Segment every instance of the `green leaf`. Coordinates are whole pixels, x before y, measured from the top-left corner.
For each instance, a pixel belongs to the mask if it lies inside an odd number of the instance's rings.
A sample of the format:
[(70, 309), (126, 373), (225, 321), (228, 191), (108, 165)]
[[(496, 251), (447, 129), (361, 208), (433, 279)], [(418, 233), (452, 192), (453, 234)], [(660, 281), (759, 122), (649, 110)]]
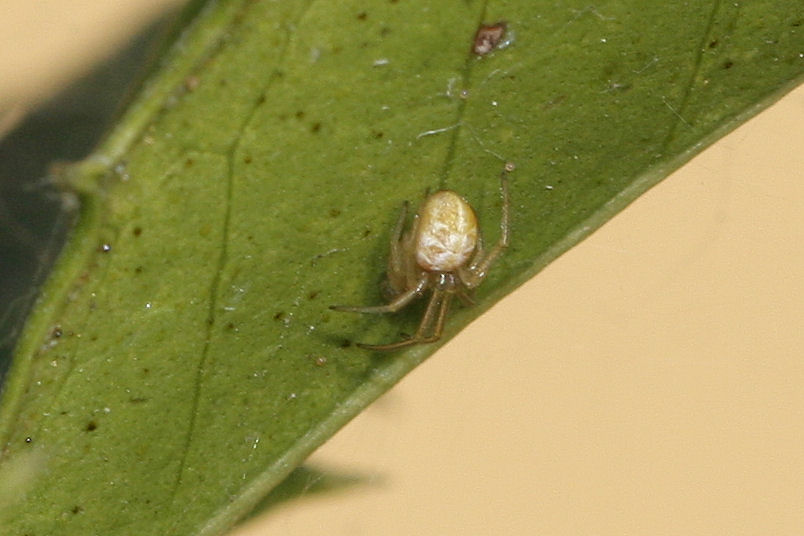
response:
[[(477, 306), (454, 310), (447, 323), (447, 338), (713, 140), (796, 84), (802, 77), (800, 14), (786, 2), (672, 5), (633, 1), (595, 4), (376, 2), (219, 2), (192, 6), (188, 26), (166, 51), (163, 62), (105, 142), (68, 176), (81, 201), (81, 218), (22, 336), (4, 395), (0, 426), (5, 446), (0, 474), (25, 494), (0, 512), (8, 534), (219, 534), (248, 512), (319, 444), (436, 349), (437, 343), (382, 355), (357, 348), (349, 342), (391, 342), (414, 330), (422, 313), (420, 306), (392, 316), (360, 316), (329, 311), (328, 304), (378, 304), (390, 232), (403, 200), (419, 200), (427, 189), (456, 189), (476, 207), (489, 244), (498, 238), (500, 207), (498, 177), (504, 160), (518, 164), (511, 177), (512, 245), (476, 293)], [(479, 58), (470, 49), (479, 24), (505, 20), (509, 45)]]

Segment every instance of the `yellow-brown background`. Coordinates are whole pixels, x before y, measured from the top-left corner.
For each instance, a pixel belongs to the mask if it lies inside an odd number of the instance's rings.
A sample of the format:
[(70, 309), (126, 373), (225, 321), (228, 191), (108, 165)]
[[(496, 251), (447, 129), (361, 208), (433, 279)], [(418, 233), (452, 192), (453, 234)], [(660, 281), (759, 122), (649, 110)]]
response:
[[(804, 87), (793, 93), (701, 154), (481, 318), (317, 452), (310, 461), (319, 467), (366, 476), (367, 482), (339, 493), (294, 501), (237, 534), (331, 535), (634, 534), (755, 534), (796, 535), (804, 533), (804, 186)], [(0, 3), (0, 131), (25, 109), (114, 50), (172, 1), (140, 0), (134, 2), (5, 0)]]

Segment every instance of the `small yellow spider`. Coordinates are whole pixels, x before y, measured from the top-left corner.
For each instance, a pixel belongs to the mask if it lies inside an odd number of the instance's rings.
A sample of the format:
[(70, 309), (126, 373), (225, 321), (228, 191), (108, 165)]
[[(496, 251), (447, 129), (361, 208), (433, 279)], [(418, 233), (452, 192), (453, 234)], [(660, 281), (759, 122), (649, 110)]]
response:
[(499, 241), (489, 252), (485, 253), (475, 213), (467, 201), (455, 192), (447, 190), (436, 192), (425, 199), (409, 230), (403, 232), (407, 214), (407, 203), (404, 204), (391, 238), (387, 275), (387, 285), (392, 299), (388, 304), (380, 306), (331, 306), (332, 310), (361, 313), (396, 313), (431, 288), (432, 295), (415, 336), (393, 343), (377, 345), (357, 343), (359, 347), (371, 350), (388, 351), (418, 344), (434, 342), (441, 337), (450, 302), (455, 293), (466, 304), (473, 303), (468, 293), (484, 280), (491, 265), (509, 244), (509, 202), (507, 176), (515, 167), (513, 163), (506, 163), (500, 177), (502, 198), (501, 233)]

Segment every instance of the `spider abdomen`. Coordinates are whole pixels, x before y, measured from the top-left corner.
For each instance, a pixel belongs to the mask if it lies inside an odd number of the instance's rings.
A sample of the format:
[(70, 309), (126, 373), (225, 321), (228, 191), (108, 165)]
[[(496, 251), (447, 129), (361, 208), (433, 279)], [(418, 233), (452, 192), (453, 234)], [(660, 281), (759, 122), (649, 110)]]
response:
[(461, 196), (451, 191), (439, 191), (427, 198), (420, 209), (415, 244), (416, 261), (420, 267), (428, 271), (450, 272), (466, 264), (473, 254), (477, 245), (478, 231), (477, 219), (471, 206)]

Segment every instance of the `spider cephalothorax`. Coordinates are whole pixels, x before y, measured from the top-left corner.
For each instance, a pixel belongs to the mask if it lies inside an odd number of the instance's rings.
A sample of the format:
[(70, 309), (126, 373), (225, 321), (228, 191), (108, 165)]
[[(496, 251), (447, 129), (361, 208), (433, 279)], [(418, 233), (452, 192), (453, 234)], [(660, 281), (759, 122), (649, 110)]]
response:
[(475, 213), (467, 201), (453, 191), (443, 190), (428, 196), (422, 204), (409, 229), (404, 230), (407, 213), (407, 202), (403, 207), (391, 238), (387, 277), (391, 298), (388, 304), (380, 306), (331, 306), (333, 310), (363, 313), (385, 313), (398, 311), (429, 290), (433, 292), (416, 334), (412, 337), (395, 343), (376, 345), (357, 343), (362, 348), (385, 351), (438, 340), (441, 335), (451, 299), (455, 294), (466, 303), (472, 303), (468, 293), (484, 280), (490, 266), (509, 244), (509, 205), (507, 173), (514, 169), (514, 164), (507, 163), (501, 175), (502, 210), (500, 239), (492, 249), (485, 253)]

